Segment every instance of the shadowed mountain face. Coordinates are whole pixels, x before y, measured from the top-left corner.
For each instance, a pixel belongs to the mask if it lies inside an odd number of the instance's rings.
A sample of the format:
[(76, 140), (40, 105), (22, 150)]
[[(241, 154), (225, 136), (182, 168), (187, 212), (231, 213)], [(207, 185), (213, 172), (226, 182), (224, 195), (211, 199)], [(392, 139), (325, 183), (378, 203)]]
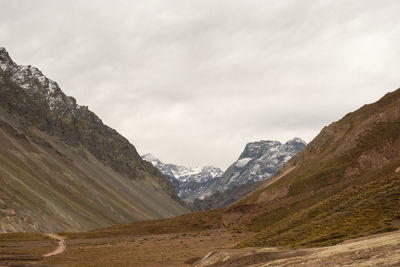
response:
[(75, 99), (64, 94), (55, 82), (48, 79), (37, 69), (31, 66), (20, 66), (13, 62), (4, 48), (0, 48), (0, 179), (0, 231), (63, 231), (86, 230), (134, 220), (169, 217), (187, 212), (172, 185), (164, 175), (149, 163), (142, 160), (133, 145), (115, 131), (102, 123), (100, 119), (86, 107), (77, 105)]

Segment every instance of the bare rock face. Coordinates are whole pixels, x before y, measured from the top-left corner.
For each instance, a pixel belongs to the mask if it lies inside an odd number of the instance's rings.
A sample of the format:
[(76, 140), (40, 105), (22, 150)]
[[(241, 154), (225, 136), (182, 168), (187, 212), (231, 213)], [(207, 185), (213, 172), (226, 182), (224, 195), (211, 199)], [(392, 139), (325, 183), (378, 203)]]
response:
[(292, 139), (283, 144), (277, 141), (261, 141), (248, 143), (237, 161), (228, 168), (222, 179), (227, 181), (223, 185), (231, 188), (234, 186), (251, 182), (262, 181), (271, 177), (289, 160), (306, 146), (306, 142), (297, 137)]

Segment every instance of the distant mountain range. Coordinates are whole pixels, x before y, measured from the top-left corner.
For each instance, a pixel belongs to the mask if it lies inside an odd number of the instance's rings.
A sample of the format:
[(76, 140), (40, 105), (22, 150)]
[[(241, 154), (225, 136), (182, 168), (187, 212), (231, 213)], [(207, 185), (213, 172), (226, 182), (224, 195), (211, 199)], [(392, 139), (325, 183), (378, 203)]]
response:
[[(142, 155), (142, 158), (150, 162), (168, 177), (177, 190), (179, 196), (187, 202), (194, 202), (194, 210), (199, 210), (220, 208), (230, 204), (261, 184), (254, 182), (264, 181), (271, 177), (293, 156), (304, 148), (306, 143), (299, 138), (295, 138), (283, 144), (277, 141), (261, 141), (248, 143), (237, 161), (230, 166), (224, 174), (219, 168), (211, 166), (191, 168), (169, 164), (165, 164), (151, 154)], [(240, 186), (242, 186), (234, 190), (229, 190)], [(204, 203), (201, 200), (208, 198)], [(227, 192), (224, 194), (220, 193)]]
[(180, 166), (172, 164), (166, 164), (162, 162), (157, 158), (151, 154), (142, 155), (142, 159), (146, 160), (168, 177), (175, 187), (179, 196), (186, 201), (191, 201), (198, 191), (202, 191), (206, 190), (213, 182), (217, 178), (223, 176), (223, 171), (216, 167), (211, 166), (199, 167), (188, 167)]

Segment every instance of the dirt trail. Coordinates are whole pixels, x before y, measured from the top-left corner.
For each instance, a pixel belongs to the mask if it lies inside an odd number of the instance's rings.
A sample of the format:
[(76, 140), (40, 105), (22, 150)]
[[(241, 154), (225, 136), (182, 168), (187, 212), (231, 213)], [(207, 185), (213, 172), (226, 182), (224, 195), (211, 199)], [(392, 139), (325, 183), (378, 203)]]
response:
[(45, 257), (49, 257), (54, 256), (60, 254), (64, 252), (66, 248), (66, 243), (65, 238), (59, 235), (53, 234), (45, 234), (49, 237), (53, 239), (58, 240), (58, 246), (55, 250), (44, 255), (42, 256)]

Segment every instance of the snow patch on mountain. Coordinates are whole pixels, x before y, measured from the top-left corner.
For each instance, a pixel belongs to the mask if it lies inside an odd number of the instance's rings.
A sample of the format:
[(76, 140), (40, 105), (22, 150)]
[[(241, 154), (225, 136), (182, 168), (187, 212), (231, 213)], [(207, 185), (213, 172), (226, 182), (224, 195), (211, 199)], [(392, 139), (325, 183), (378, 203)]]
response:
[(239, 160), (235, 163), (236, 167), (240, 168), (244, 166), (250, 161), (253, 159), (251, 158), (244, 158)]
[(25, 66), (14, 63), (5, 49), (6, 48), (0, 47), (0, 67), (3, 72), (7, 73), (11, 80), (24, 90), (30, 97), (36, 94), (44, 95), (44, 99), (46, 99), (46, 103), (52, 111), (73, 111), (83, 107), (76, 104), (76, 100), (72, 97), (65, 95), (59, 87), (57, 83), (49, 79), (38, 69), (29, 65)]

